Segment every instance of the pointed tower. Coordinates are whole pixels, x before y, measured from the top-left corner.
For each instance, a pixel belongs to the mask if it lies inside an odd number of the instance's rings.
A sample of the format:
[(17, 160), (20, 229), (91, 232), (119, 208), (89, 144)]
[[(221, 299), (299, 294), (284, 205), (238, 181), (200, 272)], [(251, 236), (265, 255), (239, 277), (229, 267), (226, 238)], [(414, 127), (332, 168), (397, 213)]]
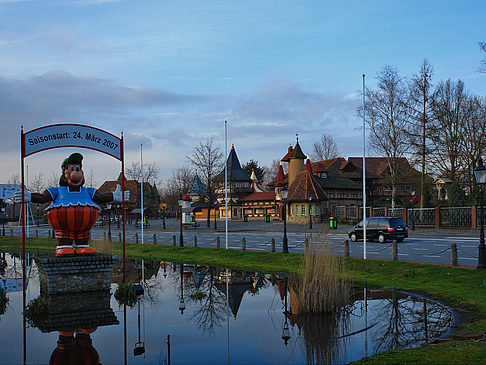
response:
[(292, 151), (288, 157), (289, 159), (288, 182), (289, 188), (295, 180), (297, 176), (300, 172), (304, 171), (304, 162), (306, 158), (299, 144), (297, 135), (297, 141), (295, 146)]

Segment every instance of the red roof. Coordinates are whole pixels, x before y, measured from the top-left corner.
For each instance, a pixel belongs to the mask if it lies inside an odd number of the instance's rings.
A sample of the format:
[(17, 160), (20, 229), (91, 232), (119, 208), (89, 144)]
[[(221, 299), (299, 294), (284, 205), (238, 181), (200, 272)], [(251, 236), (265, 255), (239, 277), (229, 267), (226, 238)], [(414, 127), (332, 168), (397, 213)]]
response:
[(275, 192), (273, 191), (267, 191), (263, 192), (254, 192), (238, 200), (241, 202), (242, 201), (271, 201), (275, 200)]

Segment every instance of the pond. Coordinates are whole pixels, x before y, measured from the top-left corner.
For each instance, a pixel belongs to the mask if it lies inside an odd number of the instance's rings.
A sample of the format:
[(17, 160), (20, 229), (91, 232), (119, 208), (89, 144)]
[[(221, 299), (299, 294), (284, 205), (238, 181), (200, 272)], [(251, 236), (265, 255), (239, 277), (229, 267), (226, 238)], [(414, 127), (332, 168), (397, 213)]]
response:
[[(33, 320), (26, 320), (24, 327), (21, 262), (18, 254), (1, 253), (0, 272), (2, 286), (6, 288), (8, 303), (0, 309), (0, 364), (26, 363), (31, 364), (60, 363), (75, 361), (86, 363), (97, 361), (103, 364), (266, 364), (345, 363), (391, 349), (410, 348), (432, 342), (448, 333), (455, 320), (454, 312), (444, 304), (404, 292), (353, 288), (353, 301), (337, 313), (322, 315), (293, 315), (290, 305), (292, 298), (291, 277), (153, 261), (131, 260), (126, 262), (126, 279), (139, 283), (143, 274), (143, 293), (130, 305), (120, 304), (113, 295), (122, 279), (120, 261), (115, 266), (112, 274), (111, 288), (105, 292), (60, 295), (49, 302), (49, 315)], [(27, 262), (28, 282), (26, 292), (26, 304), (40, 297), (41, 282), (37, 263), (29, 256)]]

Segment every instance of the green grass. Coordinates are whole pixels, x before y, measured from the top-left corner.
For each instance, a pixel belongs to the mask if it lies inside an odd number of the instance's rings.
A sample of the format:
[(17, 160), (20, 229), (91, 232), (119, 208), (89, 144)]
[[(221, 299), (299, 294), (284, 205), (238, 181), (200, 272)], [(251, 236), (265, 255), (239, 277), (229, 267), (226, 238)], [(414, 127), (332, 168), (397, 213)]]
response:
[[(409, 291), (424, 294), (430, 297), (443, 300), (453, 306), (470, 312), (469, 321), (460, 325), (459, 332), (486, 332), (486, 271), (479, 271), (462, 268), (437, 265), (373, 260), (345, 259), (347, 277), (357, 285), (367, 283), (368, 286)], [(127, 258), (141, 258), (198, 264), (220, 267), (225, 267), (270, 273), (283, 272), (298, 273), (301, 267), (302, 255), (203, 248), (147, 245), (128, 243), (126, 247)], [(452, 341), (429, 345), (416, 349), (395, 351), (377, 355), (357, 362), (365, 364), (388, 363), (400, 363), (404, 364), (419, 363), (486, 363), (486, 342), (482, 340)], [(27, 240), (27, 247), (34, 249), (48, 249), (54, 251), (55, 244), (54, 240), (40, 238)], [(0, 237), (0, 249), (20, 248), (20, 239), (16, 237)], [(121, 256), (122, 251), (120, 243), (113, 243), (110, 253)]]

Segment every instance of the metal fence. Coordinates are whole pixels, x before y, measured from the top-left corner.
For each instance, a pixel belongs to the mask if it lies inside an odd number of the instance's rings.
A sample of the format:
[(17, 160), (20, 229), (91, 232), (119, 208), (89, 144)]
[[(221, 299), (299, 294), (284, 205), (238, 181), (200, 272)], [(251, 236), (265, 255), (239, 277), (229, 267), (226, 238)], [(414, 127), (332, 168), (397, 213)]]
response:
[(409, 225), (426, 227), (435, 226), (435, 208), (415, 208), (413, 209), (408, 209), (408, 223)]
[(440, 226), (468, 227), (471, 227), (471, 207), (441, 207), (440, 210)]
[(358, 217), (358, 211), (357, 206), (347, 206), (347, 212), (346, 217), (350, 219), (357, 219)]
[(374, 217), (376, 217), (385, 216), (386, 208), (373, 208), (373, 212), (372, 212)]
[(403, 210), (406, 208), (389, 208), (387, 214), (387, 216), (392, 217), (403, 217)]

